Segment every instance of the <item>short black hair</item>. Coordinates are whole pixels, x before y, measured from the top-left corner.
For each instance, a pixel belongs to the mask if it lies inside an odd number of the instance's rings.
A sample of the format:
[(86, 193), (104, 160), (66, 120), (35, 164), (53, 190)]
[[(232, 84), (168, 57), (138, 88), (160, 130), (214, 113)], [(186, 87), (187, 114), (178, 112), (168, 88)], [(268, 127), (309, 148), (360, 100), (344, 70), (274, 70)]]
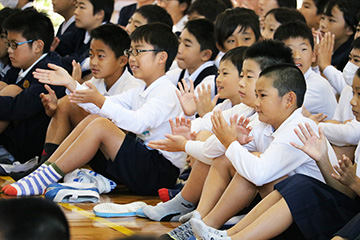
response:
[(93, 15), (94, 15), (102, 10), (104, 11), (104, 17), (103, 22), (110, 22), (111, 17), (114, 9), (114, 0), (89, 0), (93, 7)]
[(360, 68), (358, 68), (355, 74), (359, 79), (360, 77)]
[(349, 26), (354, 32), (355, 34), (357, 21), (356, 16), (360, 9), (360, 5), (359, 1), (347, 0), (330, 0), (325, 6), (323, 14), (327, 16), (332, 16), (332, 14), (331, 13), (334, 7), (338, 6), (339, 10), (343, 13), (343, 17), (347, 26)]
[(179, 4), (186, 3), (187, 5), (187, 7), (183, 13), (185, 15), (186, 15), (189, 8), (191, 4), (191, 0), (178, 0), (179, 2)]
[(304, 76), (300, 69), (294, 65), (290, 64), (279, 64), (277, 65), (273, 65), (266, 68), (260, 73), (259, 78), (264, 77), (268, 78), (272, 80), (272, 86), (278, 90), (278, 95), (281, 97), (290, 92), (294, 92), (296, 94), (297, 104), (298, 109), (303, 105), (304, 97), (306, 90), (306, 84)]
[(149, 5), (145, 5), (135, 10), (135, 13), (138, 13), (146, 19), (147, 19), (147, 23), (160, 22), (165, 24), (172, 28), (173, 24), (174, 26), (173, 21), (169, 13), (163, 8), (159, 6), (150, 4)]
[(196, 39), (200, 45), (200, 49), (201, 51), (206, 50), (208, 49), (212, 51), (212, 56), (211, 54), (210, 60), (214, 60), (216, 57), (219, 51), (216, 46), (214, 35), (214, 24), (210, 21), (206, 19), (196, 19), (194, 20), (188, 21), (185, 25), (184, 29), (187, 29), (189, 33), (193, 35)]
[(299, 37), (308, 40), (310, 44), (312, 49), (314, 48), (314, 41), (311, 29), (308, 26), (308, 25), (302, 22), (298, 21), (293, 21), (295, 22), (290, 22), (280, 25), (275, 32), (274, 37), (274, 39), (282, 41), (285, 41), (291, 38), (297, 38)]
[[(11, 31), (21, 33), (23, 37), (27, 40), (42, 40), (44, 43), (43, 53), (46, 53), (50, 51), (50, 48), (54, 38), (54, 29), (51, 20), (43, 13), (41, 13), (31, 8), (29, 8), (22, 11), (13, 14), (8, 17), (4, 22), (2, 26), (4, 30)], [(28, 46), (32, 46), (32, 42), (30, 42)]]
[(117, 25), (109, 23), (100, 26), (96, 28), (91, 31), (91, 39), (95, 39), (100, 40), (105, 44), (110, 47), (110, 48), (115, 54), (116, 58), (118, 58), (123, 55), (124, 55), (124, 50), (129, 48), (130, 46), (130, 39), (126, 31)]
[(352, 49), (360, 49), (360, 37), (359, 37), (353, 41), (352, 44)]
[(324, 10), (325, 6), (328, 1), (329, 0), (312, 0), (315, 5), (317, 9), (317, 15), (322, 14)]
[(260, 27), (259, 18), (254, 11), (246, 8), (242, 8), (236, 7), (238, 8), (228, 9), (218, 15), (215, 22), (215, 36), (216, 42), (220, 47), (224, 48), (224, 43), (227, 38), (232, 35), (232, 34), (238, 26), (241, 26), (240, 32), (249, 28), (252, 29), (255, 35), (256, 41), (258, 41), (260, 37)]
[(283, 7), (295, 9), (297, 8), (297, 0), (277, 0), (277, 2), (279, 6), (279, 7)]
[(16, 240), (21, 239), (25, 240), (30, 239), (44, 240), (48, 239), (57, 240), (65, 240), (70, 239), (70, 234), (68, 222), (61, 208), (54, 202), (41, 198), (15, 198), (11, 199), (4, 199), (0, 200), (0, 210), (1, 214), (0, 223), (0, 238), (4, 240)]
[(188, 14), (191, 14), (196, 12), (201, 15), (205, 17), (207, 19), (213, 22), (214, 22), (218, 14), (219, 14), (227, 9), (227, 6), (220, 0), (195, 0), (190, 6), (188, 10)]
[(301, 21), (305, 23), (306, 23), (306, 20), (302, 13), (295, 9), (281, 7), (279, 8), (275, 8), (271, 10), (266, 13), (265, 17), (269, 15), (270, 14), (272, 14), (277, 22), (281, 24), (282, 24), (293, 21)]
[(165, 71), (168, 71), (171, 65), (177, 54), (178, 48), (178, 38), (172, 31), (170, 27), (162, 23), (152, 23), (143, 25), (135, 29), (130, 36), (131, 41), (136, 42), (143, 41), (151, 45), (156, 49), (160, 49), (166, 52), (168, 56), (165, 67)]
[(292, 64), (295, 65), (294, 62), (291, 49), (285, 46), (283, 42), (276, 40), (263, 40), (255, 43), (246, 50), (245, 53), (244, 59), (250, 59), (256, 62), (259, 66), (262, 71), (269, 66), (284, 63)]
[(242, 46), (240, 46), (232, 49), (226, 52), (221, 59), (221, 62), (227, 60), (231, 61), (233, 65), (237, 68), (239, 75), (241, 74), (242, 70), (245, 52), (248, 47)]
[(6, 8), (1, 9), (0, 12), (0, 33), (2, 33), (3, 32), (2, 25), (6, 18), (7, 18), (13, 14), (21, 11), (20, 9), (14, 8), (4, 7)]

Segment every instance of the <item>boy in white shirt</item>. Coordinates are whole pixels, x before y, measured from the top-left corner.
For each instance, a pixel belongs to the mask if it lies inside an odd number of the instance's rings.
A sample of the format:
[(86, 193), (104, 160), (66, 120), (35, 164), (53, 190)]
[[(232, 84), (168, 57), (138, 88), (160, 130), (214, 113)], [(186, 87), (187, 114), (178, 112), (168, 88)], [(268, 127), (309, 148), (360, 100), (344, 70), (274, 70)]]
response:
[[(57, 181), (67, 173), (89, 162), (99, 149), (108, 160), (102, 162), (101, 169), (93, 169), (98, 172), (103, 173), (113, 180), (126, 186), (132, 191), (138, 194), (155, 194), (160, 187), (172, 187), (185, 163), (185, 155), (181, 153), (173, 153), (151, 149), (147, 147), (147, 141), (161, 139), (165, 133), (170, 132), (170, 127), (168, 120), (177, 116), (182, 111), (175, 92), (176, 88), (165, 75), (176, 55), (178, 44), (177, 38), (168, 26), (157, 23), (141, 26), (134, 31), (131, 36), (131, 48), (125, 51), (132, 71), (135, 77), (144, 81), (146, 85), (134, 88), (124, 93), (109, 97), (105, 97), (96, 91), (85, 93), (76, 91), (68, 98), (75, 103), (93, 103), (97, 108), (92, 109), (93, 114), (84, 119), (63, 142), (50, 158), (33, 173), (10, 185), (6, 185), (3, 189), (7, 195), (42, 195), (48, 185)], [(53, 79), (48, 79), (50, 71), (39, 70), (39, 81), (48, 82), (57, 82)], [(127, 134), (123, 131), (132, 132), (135, 136)]]
[[(67, 75), (62, 85), (67, 86), (71, 93), (75, 90), (91, 91), (95, 88), (100, 93), (105, 96), (112, 96), (126, 91), (132, 88), (145, 85), (142, 81), (134, 78), (128, 71), (126, 67), (128, 59), (124, 54), (124, 50), (129, 48), (130, 44), (130, 39), (128, 35), (124, 30), (117, 26), (112, 24), (105, 24), (91, 31), (90, 56), (90, 67), (92, 71), (93, 78), (81, 85), (75, 80), (71, 78)], [(48, 85), (46, 87), (50, 94), (41, 94), (42, 101), (48, 116), (52, 117), (47, 132), (43, 151), (41, 157), (37, 166), (24, 172), (14, 172), (9, 174), (13, 179), (17, 180), (29, 174), (48, 159), (57, 148), (70, 133), (84, 118), (90, 114), (94, 105), (90, 104), (77, 104), (70, 102), (68, 95), (58, 100)], [(74, 75), (81, 73), (79, 64), (74, 64), (75, 68)], [(60, 72), (61, 67), (53, 67), (59, 70), (55, 72)]]
[(311, 67), (311, 63), (315, 61), (315, 55), (313, 51), (314, 45), (313, 35), (309, 27), (304, 23), (298, 21), (296, 22), (292, 22), (281, 25), (276, 31), (274, 35), (274, 39), (282, 41), (289, 47), (292, 49), (294, 61), (295, 63), (303, 73), (306, 81), (307, 89), (305, 95), (303, 107), (312, 114), (316, 114), (321, 113), (327, 116), (327, 119), (332, 119), (334, 115), (337, 104), (336, 98), (332, 88), (328, 81), (319, 74), (314, 72)]

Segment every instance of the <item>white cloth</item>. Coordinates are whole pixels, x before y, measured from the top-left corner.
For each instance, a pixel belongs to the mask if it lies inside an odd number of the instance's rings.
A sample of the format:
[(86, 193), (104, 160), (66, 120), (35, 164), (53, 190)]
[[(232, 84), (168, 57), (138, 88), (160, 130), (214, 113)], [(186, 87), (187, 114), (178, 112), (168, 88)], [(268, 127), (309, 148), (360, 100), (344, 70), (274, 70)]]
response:
[[(305, 124), (307, 121), (315, 132), (318, 132), (316, 123), (301, 114), (301, 109), (296, 109), (281, 125), (276, 131), (269, 125), (265, 123), (261, 123), (250, 133), (255, 139), (247, 145), (241, 146), (236, 140), (229, 146), (225, 154), (227, 158), (231, 161), (237, 172), (246, 179), (258, 186), (266, 184), (286, 175), (290, 176), (299, 173), (313, 177), (324, 182), (322, 175), (314, 160), (306, 154), (290, 145), (290, 141), (302, 145), (302, 144), (293, 129), (298, 128), (299, 123)], [(335, 154), (329, 144), (329, 157), (332, 164), (337, 162)], [(250, 153), (254, 151), (264, 153), (257, 157)]]
[(347, 85), (344, 79), (343, 74), (341, 71), (337, 70), (334, 66), (330, 65), (324, 69), (323, 74), (328, 81), (331, 85), (336, 91), (339, 95), (342, 92), (343, 88)]
[(353, 96), (352, 89), (353, 88), (347, 85), (343, 88), (343, 89), (340, 96), (339, 101), (337, 105), (333, 119), (339, 121), (339, 122), (343, 122), (352, 119), (356, 118), (355, 117), (353, 114), (352, 109), (350, 102)]
[[(170, 125), (168, 121), (179, 115), (181, 111), (181, 107), (175, 92), (176, 88), (175, 87), (166, 76), (162, 76), (146, 88), (142, 86), (130, 89), (129, 91), (113, 96), (107, 97), (101, 109), (92, 112), (92, 113), (99, 114), (111, 120), (120, 128), (133, 133), (137, 135), (137, 138), (142, 139), (147, 147), (148, 142), (152, 140), (159, 140), (164, 139), (164, 133), (171, 133)], [(170, 152), (159, 150), (173, 165), (179, 168), (183, 168), (185, 163), (185, 154), (181, 152)]]
[(174, 33), (178, 32), (182, 32), (184, 28), (186, 23), (188, 20), (188, 15), (184, 15), (175, 25), (174, 24), (172, 30)]
[[(105, 96), (111, 96), (125, 92), (133, 88), (141, 86), (145, 86), (145, 83), (142, 81), (133, 77), (128, 71), (125, 67), (125, 69), (123, 73), (120, 77), (113, 85), (109, 90), (106, 89), (106, 85), (104, 79), (97, 79), (93, 77), (88, 81), (93, 84), (100, 93)], [(91, 103), (80, 103), (78, 105), (88, 112), (91, 112), (98, 111), (98, 107)], [(76, 81), (77, 85), (75, 90), (81, 90), (88, 89), (88, 88), (85, 83), (81, 84), (80, 84)], [(65, 93), (70, 94), (70, 92), (67, 88)]]
[(319, 127), (323, 129), (325, 137), (329, 140), (329, 142), (337, 146), (339, 146), (356, 145), (360, 140), (360, 122), (359, 122), (355, 119), (352, 120), (344, 124), (324, 123), (319, 123)]
[(358, 146), (355, 151), (355, 156), (354, 158), (355, 160), (356, 165), (357, 163), (356, 174), (359, 178), (360, 176), (360, 167), (358, 163), (358, 160), (360, 156), (360, 144), (359, 142)]
[(327, 119), (332, 119), (334, 115), (337, 104), (337, 101), (331, 86), (328, 81), (320, 75), (316, 73), (310, 68), (304, 75), (306, 80), (307, 90), (305, 94), (303, 106), (312, 114), (322, 113), (327, 115)]
[(218, 68), (219, 68), (220, 64), (220, 62), (222, 58), (225, 54), (224, 52), (219, 51), (219, 52), (214, 61), (215, 66)]

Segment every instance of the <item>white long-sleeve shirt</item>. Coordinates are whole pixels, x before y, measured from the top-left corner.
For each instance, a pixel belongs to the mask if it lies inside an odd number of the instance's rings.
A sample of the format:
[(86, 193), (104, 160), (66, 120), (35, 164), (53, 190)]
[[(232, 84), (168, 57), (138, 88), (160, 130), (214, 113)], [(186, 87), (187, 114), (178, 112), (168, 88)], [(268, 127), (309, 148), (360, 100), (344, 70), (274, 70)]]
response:
[(327, 115), (327, 119), (332, 119), (334, 115), (337, 104), (336, 98), (331, 86), (327, 80), (320, 75), (316, 73), (310, 68), (304, 75), (306, 81), (307, 89), (304, 97), (304, 101), (303, 105), (309, 112), (313, 114), (322, 113)]
[(343, 88), (343, 89), (340, 96), (338, 104), (336, 108), (335, 114), (333, 119), (338, 121), (340, 122), (342, 122), (353, 119), (356, 117), (353, 115), (352, 108), (350, 102), (353, 96), (352, 89), (352, 87), (347, 85)]
[[(92, 113), (99, 114), (109, 119), (120, 128), (136, 134), (137, 138), (142, 140), (147, 147), (148, 141), (164, 139), (164, 133), (171, 133), (171, 129), (168, 120), (177, 117), (181, 111), (181, 107), (176, 95), (175, 90), (176, 88), (166, 76), (162, 76), (154, 82), (148, 87), (141, 86), (130, 90), (121, 94), (107, 97), (101, 109), (93, 109)], [(181, 152), (170, 152), (159, 150), (163, 155), (177, 167), (181, 169), (185, 163), (185, 154)]]
[(331, 85), (336, 91), (339, 95), (340, 94), (345, 86), (347, 86), (347, 85), (344, 79), (343, 74), (341, 71), (337, 70), (334, 66), (330, 65), (324, 69), (323, 74)]
[(325, 137), (329, 140), (329, 142), (337, 146), (341, 146), (356, 145), (360, 140), (360, 122), (359, 122), (355, 119), (352, 120), (344, 124), (324, 123), (319, 123), (319, 127), (323, 129)]
[[(296, 109), (281, 125), (276, 131), (269, 124), (261, 123), (254, 128), (251, 134), (255, 139), (247, 145), (241, 146), (236, 140), (229, 146), (225, 154), (227, 158), (231, 161), (237, 172), (246, 179), (258, 186), (266, 184), (286, 175), (290, 176), (299, 173), (313, 177), (324, 182), (322, 175), (314, 160), (306, 154), (290, 145), (290, 141), (302, 145), (303, 145), (293, 130), (297, 128), (299, 123), (305, 124), (307, 121), (315, 132), (319, 132), (316, 123), (301, 114), (301, 109)], [(329, 147), (329, 156), (332, 163), (337, 162), (335, 154), (331, 147)], [(258, 158), (249, 152), (264, 152)]]

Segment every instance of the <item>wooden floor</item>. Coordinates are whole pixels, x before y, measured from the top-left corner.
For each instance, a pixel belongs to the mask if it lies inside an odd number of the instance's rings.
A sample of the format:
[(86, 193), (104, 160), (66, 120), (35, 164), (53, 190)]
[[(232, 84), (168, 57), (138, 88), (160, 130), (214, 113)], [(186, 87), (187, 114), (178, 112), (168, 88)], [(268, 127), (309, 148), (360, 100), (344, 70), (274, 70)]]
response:
[[(166, 222), (164, 223), (149, 221), (150, 220), (135, 217), (117, 218), (100, 218), (95, 216), (92, 211), (93, 208), (96, 204), (85, 203), (71, 204), (60, 203), (59, 205), (62, 207), (69, 222), (72, 240), (110, 240), (125, 237), (134, 234), (142, 234), (158, 236), (167, 232), (180, 225), (179, 223)], [(146, 197), (133, 195), (129, 191), (122, 187), (118, 187), (110, 194), (102, 195), (99, 203), (104, 203), (109, 202), (122, 204), (129, 203), (136, 201), (143, 201), (148, 204), (155, 205), (160, 201), (159, 197)], [(12, 178), (6, 177), (0, 177), (0, 187), (13, 182)], [(1, 193), (0, 198), (12, 198)]]

